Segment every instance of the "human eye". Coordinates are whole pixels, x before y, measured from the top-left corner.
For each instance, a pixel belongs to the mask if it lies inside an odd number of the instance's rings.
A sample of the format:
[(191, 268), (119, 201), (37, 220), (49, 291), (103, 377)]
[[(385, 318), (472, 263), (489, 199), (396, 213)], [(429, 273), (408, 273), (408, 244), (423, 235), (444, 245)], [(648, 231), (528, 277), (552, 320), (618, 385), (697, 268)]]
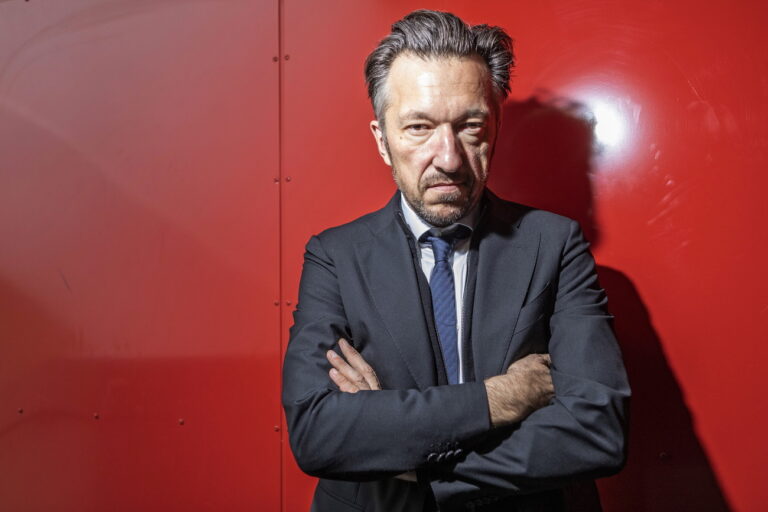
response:
[(478, 135), (482, 133), (485, 127), (485, 123), (481, 121), (468, 121), (463, 124), (462, 129), (465, 133), (472, 135)]
[(425, 123), (413, 123), (406, 126), (406, 130), (409, 134), (414, 135), (425, 135), (429, 131), (430, 127)]

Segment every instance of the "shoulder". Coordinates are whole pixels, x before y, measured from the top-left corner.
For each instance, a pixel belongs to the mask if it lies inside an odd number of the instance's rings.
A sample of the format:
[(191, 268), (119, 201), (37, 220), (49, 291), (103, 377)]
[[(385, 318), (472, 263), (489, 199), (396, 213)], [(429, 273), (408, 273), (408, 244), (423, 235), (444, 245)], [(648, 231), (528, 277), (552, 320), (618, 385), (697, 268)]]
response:
[(341, 249), (348, 248), (360, 242), (371, 240), (393, 223), (396, 222), (396, 202), (399, 198), (397, 193), (393, 198), (383, 207), (346, 223), (326, 229), (312, 236), (309, 243), (314, 241), (321, 244), (327, 250)]
[(488, 202), (490, 210), (489, 214), (495, 222), (515, 227), (519, 232), (532, 234), (538, 233), (545, 238), (560, 238), (567, 237), (580, 230), (577, 222), (570, 218), (551, 212), (500, 198), (491, 192), (487, 191)]
[(499, 239), (508, 244), (534, 246), (538, 247), (538, 254), (542, 261), (560, 262), (562, 264), (572, 260), (580, 255), (587, 255), (590, 245), (585, 238), (578, 222), (570, 218), (547, 211), (500, 199), (494, 196), (488, 228), (485, 232), (488, 237)]

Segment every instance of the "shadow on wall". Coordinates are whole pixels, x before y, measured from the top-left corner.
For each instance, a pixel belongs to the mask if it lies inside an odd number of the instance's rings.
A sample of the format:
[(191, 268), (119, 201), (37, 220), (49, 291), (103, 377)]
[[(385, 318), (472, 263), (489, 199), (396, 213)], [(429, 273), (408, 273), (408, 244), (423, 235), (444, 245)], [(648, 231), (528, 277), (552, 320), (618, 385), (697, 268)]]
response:
[[(618, 269), (598, 266), (599, 278), (609, 297), (609, 310), (615, 317), (615, 328), (623, 353), (633, 392), (631, 414), (628, 464), (620, 474), (600, 482), (601, 498), (605, 511), (725, 511), (729, 510), (705, 453), (693, 429), (691, 417), (676, 379), (665, 358), (661, 342), (651, 322), (648, 312), (631, 280)], [(593, 213), (593, 197), (590, 174), (596, 147), (593, 132), (593, 115), (582, 105), (563, 98), (549, 98), (543, 95), (519, 102), (508, 102), (504, 108), (504, 120), (494, 159), (492, 190), (502, 197), (555, 212), (578, 220), (594, 249), (600, 244), (600, 230)]]

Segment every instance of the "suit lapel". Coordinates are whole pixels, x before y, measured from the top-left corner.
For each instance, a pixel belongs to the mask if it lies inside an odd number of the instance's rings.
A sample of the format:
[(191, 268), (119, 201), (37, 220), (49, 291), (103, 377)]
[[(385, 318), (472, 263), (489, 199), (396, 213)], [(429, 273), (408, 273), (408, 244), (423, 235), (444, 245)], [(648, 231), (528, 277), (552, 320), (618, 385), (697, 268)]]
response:
[(510, 212), (502, 212), (500, 201), (491, 195), (487, 215), (479, 229), (478, 262), (476, 290), (472, 313), (472, 350), (477, 380), (484, 379), (504, 372), (511, 339), (534, 269), (539, 247), (539, 237), (535, 235), (526, 235), (517, 229), (520, 219)]
[(390, 208), (392, 214), (389, 221), (369, 240), (357, 244), (355, 248), (361, 271), (368, 291), (385, 325), (391, 340), (419, 388), (423, 389), (436, 383), (435, 365), (427, 326), (425, 322), (411, 250), (405, 234), (395, 218), (395, 210)]

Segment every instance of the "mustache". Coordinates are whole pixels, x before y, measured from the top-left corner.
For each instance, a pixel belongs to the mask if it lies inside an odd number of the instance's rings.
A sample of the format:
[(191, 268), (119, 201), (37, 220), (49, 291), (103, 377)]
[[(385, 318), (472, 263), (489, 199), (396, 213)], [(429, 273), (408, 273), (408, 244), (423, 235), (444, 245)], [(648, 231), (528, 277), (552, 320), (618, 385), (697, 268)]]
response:
[(469, 178), (458, 180), (451, 180), (444, 176), (435, 176), (425, 177), (422, 181), (421, 185), (422, 191), (430, 187), (442, 185), (461, 185), (471, 181), (473, 181)]

